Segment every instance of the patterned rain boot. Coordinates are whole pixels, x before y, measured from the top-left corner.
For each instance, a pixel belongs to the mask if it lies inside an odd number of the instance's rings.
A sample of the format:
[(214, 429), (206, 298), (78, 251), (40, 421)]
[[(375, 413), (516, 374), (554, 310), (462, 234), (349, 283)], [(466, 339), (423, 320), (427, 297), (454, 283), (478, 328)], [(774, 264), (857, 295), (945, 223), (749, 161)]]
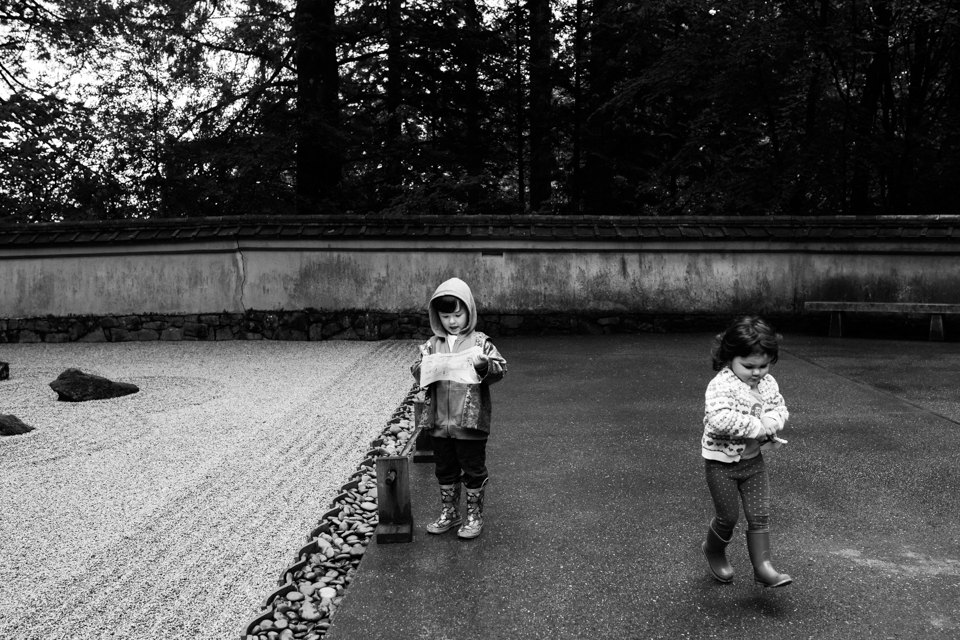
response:
[(732, 539), (734, 533), (730, 531), (730, 537), (725, 539), (715, 530), (715, 518), (709, 526), (706, 540), (702, 545), (702, 552), (708, 563), (709, 568), (714, 577), (719, 581), (723, 583), (730, 583), (733, 579), (733, 569), (725, 555), (725, 549)]
[(772, 565), (770, 549), (769, 532), (748, 531), (746, 532), (749, 555), (754, 568), (755, 582), (766, 588), (771, 588), (785, 586), (791, 583), (792, 579), (789, 575), (778, 573)]
[(459, 510), (459, 506), (461, 494), (461, 482), (456, 483), (447, 485), (441, 484), (440, 488), (442, 508), (439, 516), (437, 520), (427, 525), (426, 529), (429, 534), (440, 534), (445, 532), (462, 522)]
[(480, 488), (474, 489), (466, 488), (467, 514), (466, 519), (458, 531), (458, 537), (462, 539), (472, 539), (478, 537), (482, 531), (483, 523), (483, 502), (485, 489), (488, 479), (485, 479)]

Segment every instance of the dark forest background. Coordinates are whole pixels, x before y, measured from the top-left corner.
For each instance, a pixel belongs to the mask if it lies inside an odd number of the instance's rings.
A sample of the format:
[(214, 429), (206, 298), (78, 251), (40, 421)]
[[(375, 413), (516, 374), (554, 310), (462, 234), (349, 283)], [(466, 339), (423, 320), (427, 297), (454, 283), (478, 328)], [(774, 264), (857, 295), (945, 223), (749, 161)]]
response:
[(952, 213), (960, 169), (960, 1), (819, 0), (767, 1), (471, 0), (0, 0), (0, 222), (299, 213), (536, 213), (594, 215), (835, 215)]

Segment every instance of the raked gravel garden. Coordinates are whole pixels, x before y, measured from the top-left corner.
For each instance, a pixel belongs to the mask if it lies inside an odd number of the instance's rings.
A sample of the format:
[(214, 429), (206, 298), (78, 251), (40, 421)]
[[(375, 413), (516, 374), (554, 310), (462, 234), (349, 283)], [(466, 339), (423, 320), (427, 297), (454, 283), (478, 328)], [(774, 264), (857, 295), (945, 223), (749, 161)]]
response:
[[(239, 639), (258, 616), (276, 621), (252, 627), (263, 638), (320, 637), (358, 566), (377, 520), (369, 502), (376, 483), (363, 465), (373, 440), (394, 430), (412, 389), (409, 366), (416, 353), (415, 341), (336, 342), (140, 342), (97, 344), (0, 344), (0, 361), (10, 362), (10, 379), (0, 381), (0, 414), (12, 414), (35, 429), (28, 434), (0, 437), (0, 638), (15, 640), (186, 639)], [(59, 402), (49, 383), (68, 367), (139, 386), (139, 393), (108, 400)], [(279, 589), (278, 579), (287, 578), (300, 587)], [(283, 573), (293, 565), (297, 575)]]

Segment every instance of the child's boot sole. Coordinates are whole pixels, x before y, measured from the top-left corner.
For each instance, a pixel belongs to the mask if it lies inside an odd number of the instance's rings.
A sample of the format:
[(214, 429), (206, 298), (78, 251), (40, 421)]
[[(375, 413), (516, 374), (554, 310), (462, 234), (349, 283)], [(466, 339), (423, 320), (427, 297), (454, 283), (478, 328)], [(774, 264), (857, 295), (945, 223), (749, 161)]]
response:
[(466, 531), (458, 531), (458, 538), (467, 540), (472, 539), (479, 537), (482, 531), (482, 526), (474, 530)]
[(444, 527), (435, 527), (433, 523), (429, 524), (426, 528), (427, 533), (435, 535), (438, 535), (446, 532), (461, 524), (462, 518), (455, 521), (451, 521), (450, 524)]

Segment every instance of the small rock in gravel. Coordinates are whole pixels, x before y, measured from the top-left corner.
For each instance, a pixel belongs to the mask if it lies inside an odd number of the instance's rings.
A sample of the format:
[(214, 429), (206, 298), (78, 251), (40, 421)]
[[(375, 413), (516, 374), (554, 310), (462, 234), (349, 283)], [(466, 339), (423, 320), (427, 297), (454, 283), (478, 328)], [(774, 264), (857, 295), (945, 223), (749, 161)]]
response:
[(299, 601), (304, 599), (304, 594), (298, 591), (291, 591), (284, 596), (290, 601), (293, 602)]
[(331, 587), (324, 587), (319, 590), (319, 594), (321, 598), (326, 599), (331, 599), (337, 595), (336, 589)]
[(61, 373), (49, 386), (58, 394), (58, 400), (73, 402), (115, 398), (139, 392), (139, 388), (131, 383), (115, 382), (103, 377), (85, 373), (78, 369), (70, 368)]
[(12, 415), (0, 415), (0, 436), (6, 436), (24, 434), (33, 430), (35, 428), (24, 423), (16, 417)]
[(312, 602), (306, 602), (300, 611), (300, 616), (303, 620), (312, 621), (319, 620), (322, 616)]

